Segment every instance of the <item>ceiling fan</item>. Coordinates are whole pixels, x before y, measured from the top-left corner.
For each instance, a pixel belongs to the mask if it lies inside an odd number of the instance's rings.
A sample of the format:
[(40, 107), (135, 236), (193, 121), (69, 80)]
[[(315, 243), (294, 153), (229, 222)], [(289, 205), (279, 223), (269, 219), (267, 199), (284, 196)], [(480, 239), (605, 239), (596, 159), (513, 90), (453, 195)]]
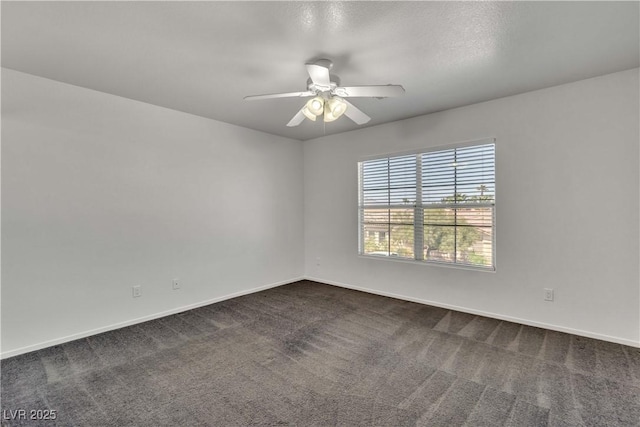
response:
[(317, 117), (323, 115), (324, 122), (332, 122), (343, 114), (359, 125), (369, 122), (371, 118), (344, 98), (355, 97), (370, 97), (381, 98), (399, 96), (405, 92), (404, 88), (400, 85), (353, 86), (349, 87), (342, 87), (337, 76), (330, 75), (329, 71), (333, 65), (329, 59), (318, 59), (315, 63), (305, 64), (310, 77), (307, 82), (308, 91), (247, 96), (244, 100), (254, 100), (293, 97), (312, 97), (286, 125), (290, 127), (298, 126), (306, 118), (315, 121)]

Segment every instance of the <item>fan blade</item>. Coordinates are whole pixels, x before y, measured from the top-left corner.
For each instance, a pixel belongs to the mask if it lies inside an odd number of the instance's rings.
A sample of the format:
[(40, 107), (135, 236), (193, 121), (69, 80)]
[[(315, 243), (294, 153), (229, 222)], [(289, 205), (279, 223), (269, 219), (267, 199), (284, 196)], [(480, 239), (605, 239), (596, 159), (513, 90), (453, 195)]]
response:
[(293, 117), (287, 125), (289, 127), (294, 127), (299, 125), (305, 118), (305, 116), (302, 111), (303, 111), (304, 107), (303, 108), (299, 110), (297, 114)]
[(352, 104), (344, 99), (342, 100), (347, 106), (344, 114), (352, 120), (359, 125), (369, 122), (372, 119)]
[(406, 92), (401, 85), (380, 85), (378, 86), (363, 86), (341, 87), (337, 87), (334, 92), (337, 95), (341, 97), (374, 97), (379, 98), (400, 96)]
[(307, 70), (311, 79), (314, 84), (318, 86), (322, 89), (328, 90), (330, 87), (330, 80), (329, 69), (320, 65), (314, 64), (306, 64)]
[(298, 97), (303, 97), (312, 96), (316, 93), (309, 91), (303, 92), (295, 92), (287, 93), (267, 94), (263, 95), (245, 96), (243, 100), (252, 100), (271, 99), (275, 98)]

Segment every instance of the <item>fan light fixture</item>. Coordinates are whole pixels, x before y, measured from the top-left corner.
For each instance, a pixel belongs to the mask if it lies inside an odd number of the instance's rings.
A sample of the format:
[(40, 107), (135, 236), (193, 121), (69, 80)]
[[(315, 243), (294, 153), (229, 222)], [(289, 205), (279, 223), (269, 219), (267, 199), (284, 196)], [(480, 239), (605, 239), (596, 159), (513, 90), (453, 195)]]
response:
[(324, 98), (318, 96), (309, 100), (306, 104), (302, 111), (303, 114), (308, 118), (313, 121), (315, 121), (317, 116), (322, 115), (324, 108)]
[(318, 96), (309, 101), (307, 104), (309, 111), (313, 114), (317, 116), (321, 115), (323, 112), (324, 100), (322, 97)]
[(346, 103), (340, 98), (335, 96), (328, 100), (325, 104), (324, 113), (324, 122), (331, 122), (339, 118), (346, 111), (347, 107)]
[(334, 96), (326, 100), (322, 96), (317, 96), (306, 103), (302, 110), (303, 115), (314, 122), (318, 116), (324, 114), (324, 122), (331, 122), (336, 120), (346, 111), (347, 105), (341, 98)]
[(317, 120), (316, 119), (316, 115), (313, 114), (310, 110), (306, 104), (301, 111), (307, 118), (313, 121)]

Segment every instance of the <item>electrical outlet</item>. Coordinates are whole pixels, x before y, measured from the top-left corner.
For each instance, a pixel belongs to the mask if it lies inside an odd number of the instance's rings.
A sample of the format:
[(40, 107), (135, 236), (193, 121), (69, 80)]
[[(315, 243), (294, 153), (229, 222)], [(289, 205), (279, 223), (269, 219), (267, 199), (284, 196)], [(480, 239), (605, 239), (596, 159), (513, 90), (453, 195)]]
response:
[(132, 293), (134, 298), (142, 296), (141, 295), (141, 286), (139, 285), (137, 285), (132, 287)]
[(173, 290), (177, 290), (181, 288), (181, 284), (179, 279), (173, 279), (172, 282), (172, 288)]
[(547, 301), (553, 301), (554, 299), (554, 290), (550, 288), (544, 288), (544, 300)]
[(321, 261), (320, 257), (316, 257), (316, 266), (319, 267), (320, 267), (321, 263)]

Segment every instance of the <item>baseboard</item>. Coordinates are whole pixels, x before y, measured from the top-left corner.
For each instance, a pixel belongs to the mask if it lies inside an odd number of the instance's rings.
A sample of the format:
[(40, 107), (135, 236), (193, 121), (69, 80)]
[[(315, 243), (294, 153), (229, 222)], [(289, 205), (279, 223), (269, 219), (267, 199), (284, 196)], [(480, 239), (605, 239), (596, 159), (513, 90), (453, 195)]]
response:
[(418, 298), (351, 285), (335, 281), (308, 276), (304, 276), (273, 283), (241, 291), (215, 298), (161, 312), (122, 322), (39, 343), (0, 353), (0, 360), (26, 353), (84, 338), (101, 333), (137, 324), (186, 311), (237, 297), (296, 282), (302, 280), (308, 280), (320, 283), (369, 293), (433, 306), (517, 323), (601, 340), (616, 343), (633, 347), (640, 348), (640, 343), (632, 340), (539, 322), (478, 310)]
[(0, 359), (4, 359), (26, 353), (57, 345), (109, 331), (164, 317), (208, 305), (230, 299), (299, 281), (304, 279), (304, 277), (298, 277), (292, 279), (273, 283), (237, 292), (223, 296), (157, 313), (102, 327), (39, 343), (0, 353)]
[(555, 331), (616, 343), (632, 347), (640, 348), (640, 341), (631, 340), (624, 338), (606, 335), (550, 324), (539, 322), (478, 310), (423, 299), (366, 288), (329, 280), (306, 276), (304, 280), (308, 280), (340, 287), (369, 293), (428, 305), (467, 313), (502, 320)]

